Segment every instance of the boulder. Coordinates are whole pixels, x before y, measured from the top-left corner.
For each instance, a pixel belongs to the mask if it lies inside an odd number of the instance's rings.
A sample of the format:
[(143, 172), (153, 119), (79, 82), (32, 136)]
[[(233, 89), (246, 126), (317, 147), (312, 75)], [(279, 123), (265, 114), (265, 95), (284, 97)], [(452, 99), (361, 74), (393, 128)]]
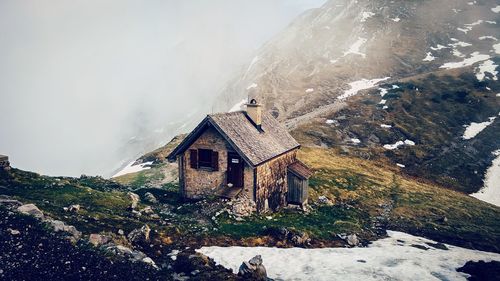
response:
[(148, 206), (140, 210), (141, 213), (148, 214), (153, 214), (154, 212), (152, 208), (150, 207), (152, 206)]
[(326, 205), (330, 206), (333, 205), (333, 202), (325, 196), (319, 196), (318, 199), (318, 203), (322, 205)]
[(106, 250), (114, 254), (135, 262), (140, 261), (149, 264), (154, 267), (158, 268), (153, 260), (147, 256), (147, 255), (140, 251), (133, 250), (127, 247), (120, 245), (111, 245), (106, 248)]
[(144, 197), (147, 202), (154, 203), (154, 204), (158, 203), (158, 201), (155, 196), (151, 193), (150, 192), (146, 192), (144, 195)]
[(105, 244), (111, 241), (111, 238), (107, 236), (98, 234), (90, 234), (89, 239), (89, 241), (92, 245), (97, 246)]
[(150, 239), (150, 232), (151, 230), (149, 226), (148, 225), (144, 225), (144, 226), (138, 229), (135, 229), (128, 234), (127, 236), (128, 240), (134, 243), (143, 242), (148, 242)]
[(356, 234), (350, 234), (352, 235), (348, 235), (345, 240), (346, 240), (347, 244), (350, 246), (354, 247), (360, 244), (359, 239), (358, 239)]
[(17, 210), (21, 213), (34, 216), (34, 217), (39, 218), (43, 218), (44, 216), (42, 211), (38, 209), (38, 208), (36, 205), (32, 204), (26, 204), (18, 207)]
[(47, 222), (52, 226), (54, 231), (57, 232), (64, 232), (70, 236), (70, 240), (75, 242), (81, 238), (81, 232), (77, 230), (74, 226), (68, 225), (67, 225), (63, 222), (62, 221), (49, 219), (49, 220), (45, 221)]
[(140, 200), (139, 194), (138, 196), (137, 194), (132, 192), (129, 192), (127, 193), (131, 201), (130, 209), (131, 207), (131, 209), (135, 209), (136, 208), (138, 203)]
[(267, 276), (267, 272), (263, 264), (262, 258), (261, 255), (257, 255), (251, 259), (247, 262), (246, 261), (242, 263), (239, 269), (238, 274), (239, 275), (246, 279), (257, 280), (269, 280)]
[(73, 204), (75, 205), (71, 205), (68, 207), (68, 211), (73, 212), (78, 212), (80, 210), (81, 206), (78, 204)]

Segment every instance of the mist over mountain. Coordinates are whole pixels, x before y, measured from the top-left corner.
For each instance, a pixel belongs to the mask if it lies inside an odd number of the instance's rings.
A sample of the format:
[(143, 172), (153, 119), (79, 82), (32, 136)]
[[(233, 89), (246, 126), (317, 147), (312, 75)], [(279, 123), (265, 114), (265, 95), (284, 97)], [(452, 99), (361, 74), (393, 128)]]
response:
[(209, 111), (215, 95), (235, 68), (247, 61), (255, 50), (304, 10), (321, 5), (324, 1), (180, 1), (176, 0), (141, 3), (133, 1), (54, 1), (41, 2), (33, 1), (0, 1), (0, 104), (2, 111), (0, 122), (0, 152), (9, 155), (16, 166), (44, 173), (62, 175), (99, 174), (107, 176), (124, 164), (139, 155), (164, 143), (177, 133), (188, 129), (186, 122)]

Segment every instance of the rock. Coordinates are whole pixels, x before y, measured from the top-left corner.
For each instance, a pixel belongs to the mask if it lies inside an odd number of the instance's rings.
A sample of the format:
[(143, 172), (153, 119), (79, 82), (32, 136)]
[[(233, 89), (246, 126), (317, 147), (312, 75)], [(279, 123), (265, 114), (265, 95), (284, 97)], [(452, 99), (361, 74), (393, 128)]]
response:
[(133, 250), (127, 247), (120, 245), (111, 245), (106, 248), (107, 251), (112, 253), (113, 254), (124, 257), (132, 261), (140, 261), (151, 265), (156, 268), (158, 268), (153, 260), (147, 256), (147, 255), (140, 251)]
[(139, 194), (138, 196), (137, 194), (132, 192), (129, 192), (127, 193), (131, 201), (131, 205), (130, 207), (131, 209), (135, 209), (136, 208), (138, 203), (140, 200)]
[(68, 207), (68, 211), (73, 212), (78, 212), (80, 210), (81, 206), (78, 204), (73, 204), (75, 205), (71, 205)]
[(359, 239), (358, 239), (356, 234), (351, 234), (346, 237), (346, 241), (348, 245), (354, 247), (358, 245), (359, 245)]
[(231, 207), (229, 211), (230, 214), (235, 216), (237, 219), (241, 220), (242, 217), (247, 217), (255, 213), (256, 209), (256, 205), (254, 201), (253, 200), (249, 200), (246, 196), (240, 196), (230, 202), (229, 205)]
[(89, 242), (95, 246), (97, 246), (105, 244), (111, 241), (111, 238), (107, 236), (98, 234), (90, 234), (89, 238)]
[(157, 204), (155, 203), (159, 203), (158, 202), (156, 198), (152, 193), (148, 192), (147, 191), (144, 195), (146, 201), (152, 203)]
[(142, 213), (147, 214), (153, 214), (154, 212), (152, 208), (150, 207), (152, 206), (148, 206), (139, 211)]
[(74, 226), (68, 225), (67, 225), (63, 222), (58, 220), (54, 220), (48, 219), (50, 220), (45, 220), (54, 228), (52, 229), (56, 232), (64, 232), (70, 235), (70, 241), (71, 239), (74, 243), (75, 242), (81, 238), (81, 232), (77, 230)]
[(291, 240), (295, 247), (296, 246), (302, 247), (309, 246), (311, 241), (308, 234), (306, 233), (297, 233), (299, 234), (294, 234), (291, 239)]
[(116, 232), (120, 235), (124, 235), (124, 231), (121, 229), (120, 229)]
[(259, 254), (251, 259), (247, 262), (243, 262), (239, 269), (238, 274), (239, 275), (247, 279), (256, 280), (269, 280), (267, 277), (267, 273), (265, 268), (263, 264), (262, 258)]
[(318, 203), (323, 205), (327, 205), (329, 206), (333, 205), (333, 202), (325, 196), (319, 196), (318, 199)]
[(148, 242), (150, 239), (150, 232), (151, 230), (149, 226), (147, 225), (145, 225), (139, 229), (135, 229), (129, 233), (127, 237), (129, 240), (130, 241), (135, 243), (142, 242)]
[(8, 228), (7, 230), (9, 231), (11, 235), (19, 235), (20, 233), (20, 231), (15, 229)]
[(27, 204), (20, 206), (16, 209), (20, 212), (24, 214), (31, 215), (37, 218), (43, 218), (44, 216), (42, 211), (38, 209), (38, 208), (36, 205), (32, 204)]

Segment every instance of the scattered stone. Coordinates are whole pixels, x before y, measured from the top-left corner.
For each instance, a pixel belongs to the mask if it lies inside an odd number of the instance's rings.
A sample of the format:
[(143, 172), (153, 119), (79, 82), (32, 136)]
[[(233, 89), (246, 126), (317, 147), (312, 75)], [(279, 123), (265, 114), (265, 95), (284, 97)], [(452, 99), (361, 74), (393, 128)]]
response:
[(155, 196), (151, 193), (150, 192), (146, 192), (144, 195), (146, 201), (152, 203), (156, 204), (157, 202), (158, 204), (158, 201)]
[(415, 247), (413, 248), (417, 248), (423, 250), (429, 250), (429, 248), (425, 246), (417, 244), (412, 244), (409, 246)]
[(129, 240), (130, 241), (135, 243), (142, 242), (142, 243), (147, 242), (150, 240), (150, 232), (151, 230), (149, 226), (147, 225), (145, 225), (139, 229), (135, 229), (129, 233), (127, 237)]
[(96, 246), (103, 245), (111, 241), (111, 238), (107, 236), (98, 234), (90, 234), (89, 238), (89, 242), (93, 245)]
[(139, 211), (142, 213), (147, 214), (153, 214), (154, 212), (152, 208), (150, 207), (152, 206), (148, 206)]
[(267, 276), (267, 273), (265, 267), (264, 267), (261, 255), (257, 255), (251, 259), (247, 262), (243, 262), (239, 269), (238, 275), (239, 275), (247, 279), (256, 280), (269, 280)]
[(49, 219), (45, 221), (50, 224), (55, 232), (64, 232), (70, 235), (70, 240), (74, 242), (78, 241), (81, 237), (82, 233), (75, 228), (75, 227), (70, 225), (66, 225), (63, 221)]
[(138, 196), (137, 194), (132, 192), (129, 192), (127, 193), (131, 201), (131, 205), (130, 207), (131, 209), (135, 209), (136, 208), (138, 203), (140, 200), (139, 194)]
[(8, 228), (7, 230), (9, 231), (11, 235), (19, 235), (20, 233), (20, 231), (15, 229)]
[(354, 247), (358, 245), (359, 245), (359, 240), (356, 234), (351, 234), (346, 237), (346, 241), (349, 246)]
[(318, 203), (322, 205), (326, 205), (330, 206), (333, 205), (333, 202), (325, 196), (319, 196), (318, 199)]
[(426, 242), (426, 244), (437, 249), (445, 250), (449, 250), (448, 248), (445, 244), (437, 242), (438, 243)]
[(231, 215), (235, 216), (237, 220), (241, 220), (243, 217), (247, 217), (255, 213), (256, 209), (256, 205), (254, 201), (250, 199), (243, 195), (241, 195), (229, 202), (228, 205), (230, 206), (229, 213)]
[(80, 210), (81, 206), (78, 204), (73, 204), (75, 205), (71, 205), (68, 207), (68, 211), (71, 212), (78, 212)]
[(32, 204), (27, 204), (20, 206), (16, 209), (20, 212), (24, 214), (31, 215), (37, 218), (43, 218), (44, 216), (42, 211), (38, 209), (38, 208), (36, 205)]

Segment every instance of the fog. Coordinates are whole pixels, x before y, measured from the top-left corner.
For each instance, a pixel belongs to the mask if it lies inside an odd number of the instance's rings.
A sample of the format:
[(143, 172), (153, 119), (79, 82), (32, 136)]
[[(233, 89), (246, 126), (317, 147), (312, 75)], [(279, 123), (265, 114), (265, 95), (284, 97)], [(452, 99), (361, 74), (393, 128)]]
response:
[(165, 143), (175, 134), (188, 130), (200, 116), (210, 110), (209, 106), (234, 71), (249, 61), (255, 50), (287, 25), (295, 17), (307, 9), (320, 6), (325, 0), (218, 0), (214, 1), (190, 0), (137, 1), (125, 0), (84, 0), (10, 1), (0, 0), (0, 153), (9, 155), (12, 165), (19, 168), (54, 175), (78, 175), (82, 174), (110, 176), (113, 171), (142, 153)]

